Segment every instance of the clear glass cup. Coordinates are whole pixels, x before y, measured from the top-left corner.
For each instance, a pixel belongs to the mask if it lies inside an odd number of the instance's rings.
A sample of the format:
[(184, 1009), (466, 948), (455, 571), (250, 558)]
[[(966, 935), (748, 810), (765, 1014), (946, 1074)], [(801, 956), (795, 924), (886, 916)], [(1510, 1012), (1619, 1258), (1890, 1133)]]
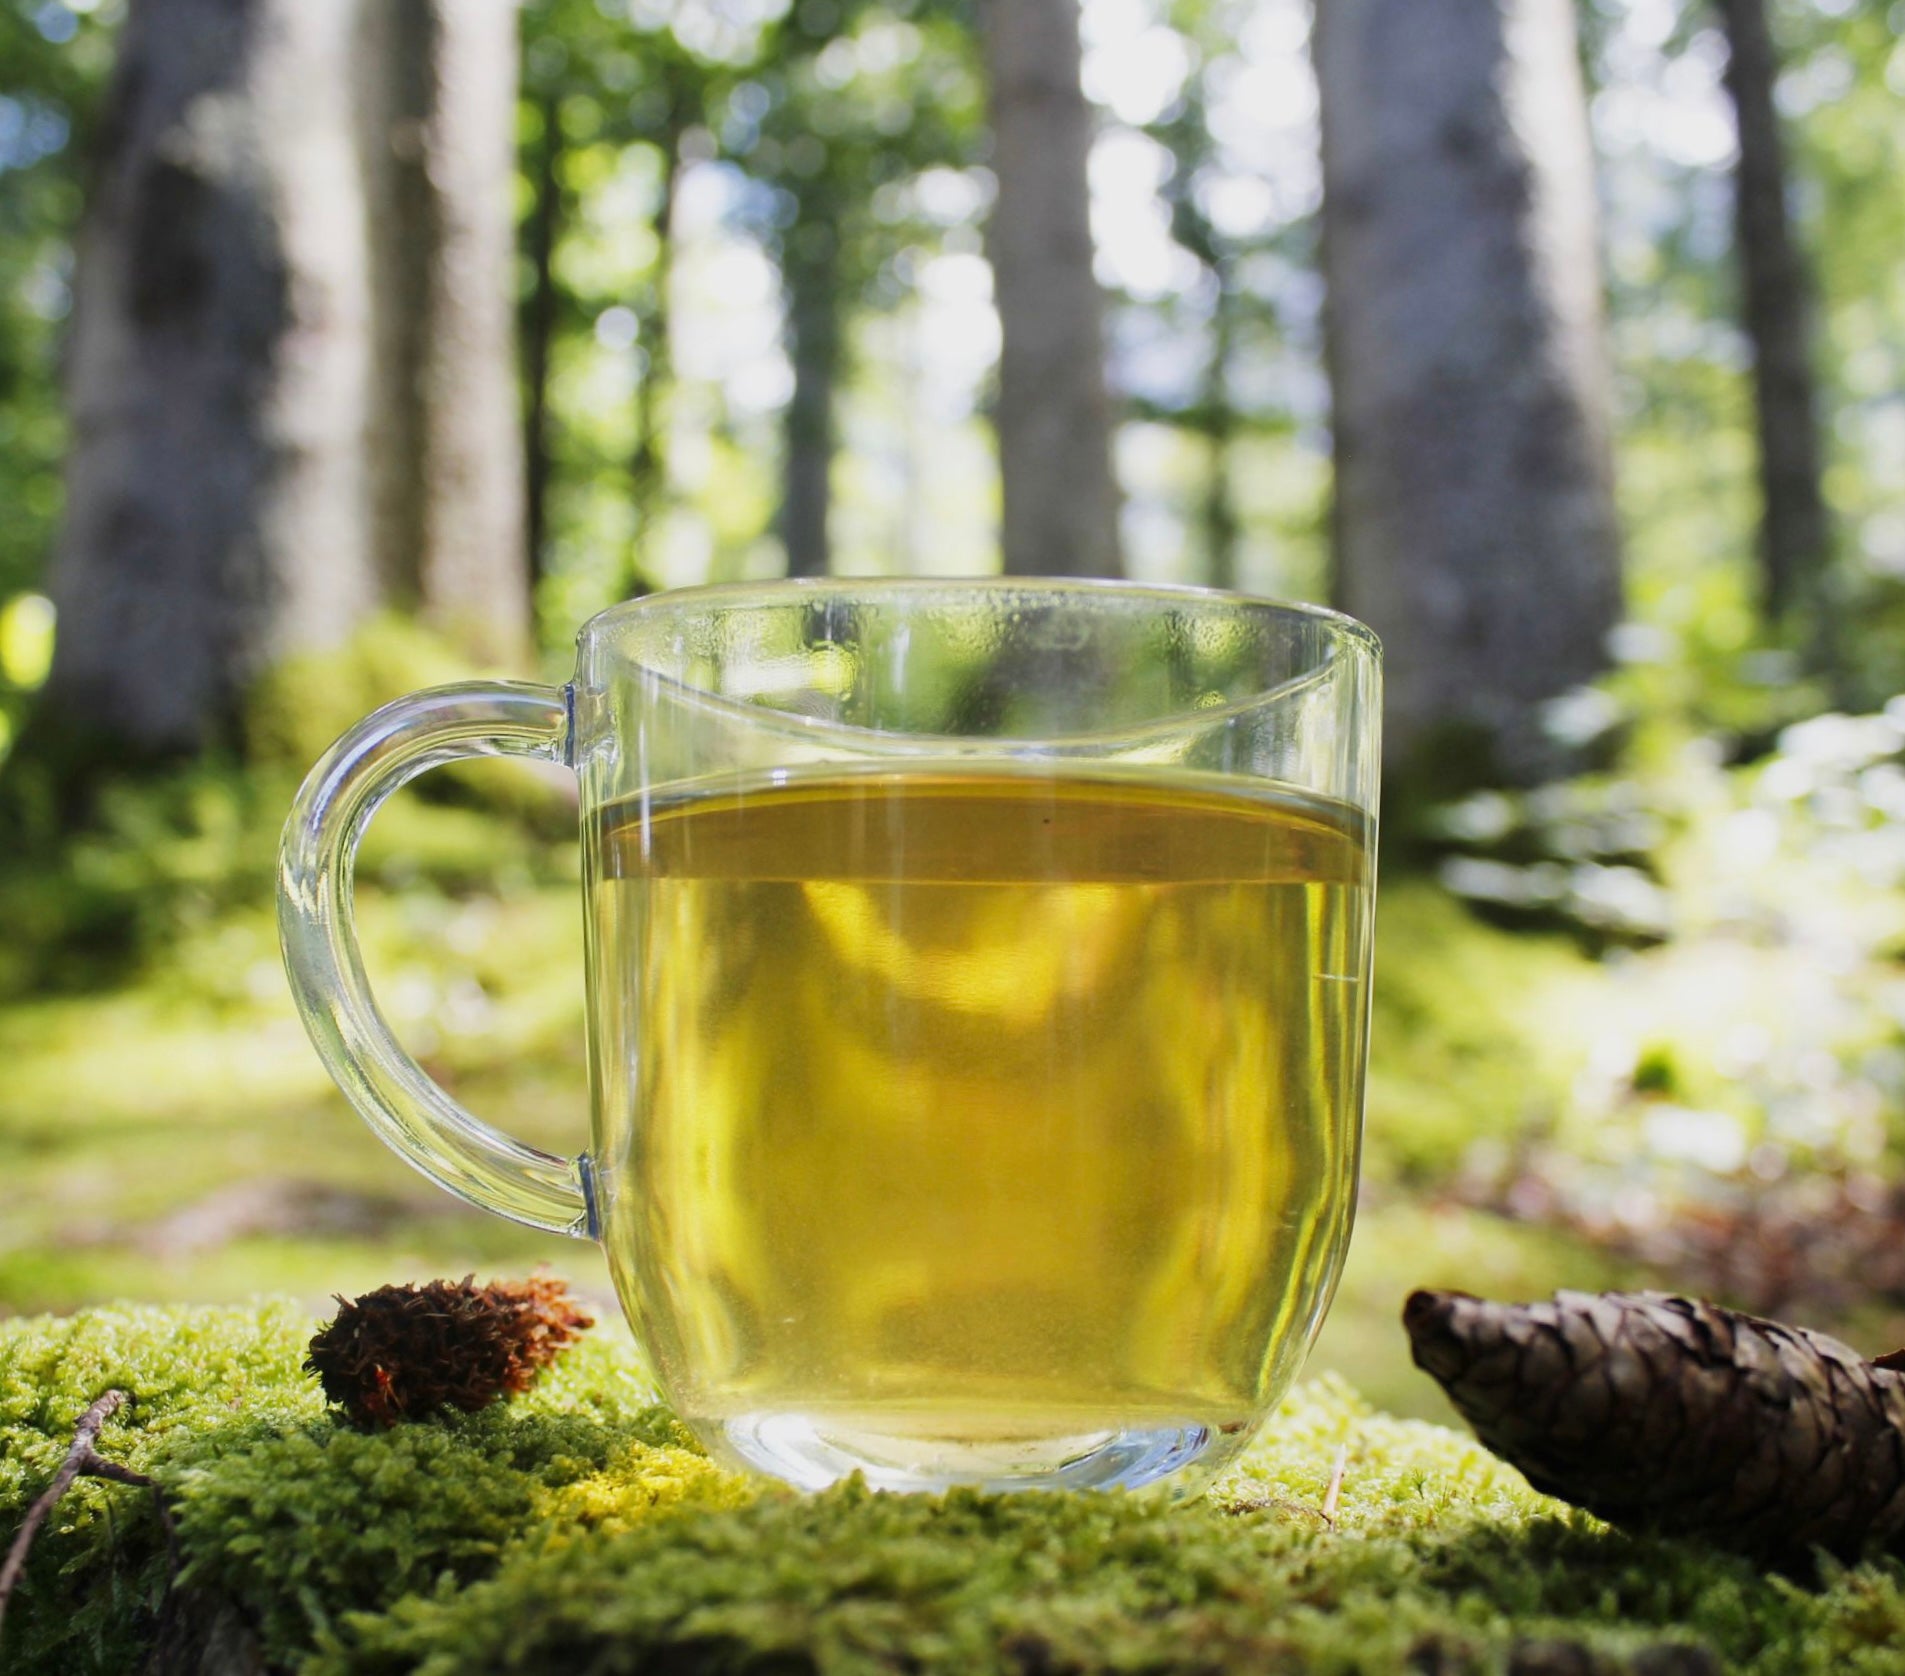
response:
[[(809, 581), (688, 589), (619, 605), (585, 625), (567, 689), (484, 681), (424, 691), (385, 707), (342, 738), (309, 775), (285, 829), (280, 918), (291, 987), (321, 1058), (356, 1108), (397, 1152), (454, 1194), (529, 1225), (600, 1241), (658, 1388), (720, 1461), (814, 1487), (856, 1471), (892, 1489), (1198, 1485), (1243, 1447), (1296, 1374), (1335, 1289), (1354, 1214), (1366, 1039), (1378, 764), (1379, 647), (1367, 628), (1330, 612), (1181, 587), (1008, 580)], [(371, 814), (393, 790), (432, 765), (490, 753), (566, 762), (580, 776), (593, 1129), (589, 1150), (567, 1159), (521, 1145), (464, 1110), (401, 1048), (373, 1001), (351, 928), (352, 857)]]

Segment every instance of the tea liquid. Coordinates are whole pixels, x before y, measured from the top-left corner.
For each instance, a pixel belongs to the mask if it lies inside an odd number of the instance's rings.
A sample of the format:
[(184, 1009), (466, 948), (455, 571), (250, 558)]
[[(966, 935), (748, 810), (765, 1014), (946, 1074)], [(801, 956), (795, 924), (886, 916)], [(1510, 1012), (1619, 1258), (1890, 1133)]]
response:
[(1320, 1319), (1352, 1218), (1365, 1024), (1369, 878), (1365, 820), (1349, 809), (1277, 787), (1239, 795), (1234, 781), (1004, 774), (791, 771), (718, 797), (607, 807), (591, 827), (592, 1053), (610, 1217), (605, 1240), (624, 1301), (691, 1425), (729, 1458), (890, 1459), (943, 1480), (995, 1482), (1083, 1455), (1116, 1434), (1238, 1440), (1293, 1374)]

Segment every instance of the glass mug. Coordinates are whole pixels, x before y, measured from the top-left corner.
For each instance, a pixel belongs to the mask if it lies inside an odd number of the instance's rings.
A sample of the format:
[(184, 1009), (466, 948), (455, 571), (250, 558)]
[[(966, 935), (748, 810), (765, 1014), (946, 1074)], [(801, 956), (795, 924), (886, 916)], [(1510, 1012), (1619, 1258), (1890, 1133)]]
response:
[[(613, 608), (585, 625), (568, 688), (472, 681), (391, 703), (342, 738), (306, 779), (284, 835), (280, 920), (292, 990), (321, 1058), (358, 1111), (409, 1162), (463, 1199), (532, 1226), (598, 1240), (659, 1389), (719, 1461), (814, 1488), (858, 1470), (876, 1487), (1198, 1486), (1242, 1448), (1295, 1376), (1335, 1289), (1355, 1207), (1368, 1005), (1380, 676), (1376, 637), (1342, 615), (1197, 589), (1004, 579), (774, 582), (665, 592)], [(460, 1108), (399, 1045), (372, 999), (350, 924), (353, 852), (374, 809), (420, 771), (460, 757), (503, 754), (565, 762), (580, 776), (593, 1132), (590, 1150), (566, 1159), (519, 1144)]]

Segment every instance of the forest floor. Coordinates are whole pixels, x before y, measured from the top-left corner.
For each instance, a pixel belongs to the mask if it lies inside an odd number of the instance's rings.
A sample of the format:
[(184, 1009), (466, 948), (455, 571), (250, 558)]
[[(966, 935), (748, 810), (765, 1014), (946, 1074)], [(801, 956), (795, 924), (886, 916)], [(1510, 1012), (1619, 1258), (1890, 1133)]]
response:
[[(1712, 766), (1636, 815), (1633, 791), (1581, 783), (1562, 795), (1459, 806), (1439, 865), (1391, 870), (1382, 893), (1362, 1208), (1347, 1272), (1309, 1370), (1340, 1372), (1381, 1409), (1446, 1419), (1441, 1393), (1410, 1366), (1399, 1309), (1417, 1285), (1529, 1298), (1562, 1286), (1650, 1285), (1711, 1295), (1841, 1333), (1869, 1354), (1905, 1343), (1905, 1207), (1893, 1165), (1905, 1102), (1905, 982), (1897, 760), (1905, 735), (1870, 718), (1824, 718), (1843, 727), (1805, 738), (1747, 774)], [(606, 1301), (600, 1254), (466, 1209), (402, 1166), (349, 1111), (316, 1062), (285, 993), (269, 896), (272, 830), (289, 788), (200, 775), (165, 792), (128, 797), (51, 871), (0, 873), (0, 913), (21, 932), (0, 955), (0, 1314), (68, 1310), (104, 1300), (219, 1302), (276, 1292), (313, 1304), (393, 1279), (523, 1271), (543, 1261)], [(374, 986), (401, 1036), (468, 1107), (531, 1142), (565, 1153), (584, 1145), (583, 997), (575, 848), (535, 821), (405, 793), (375, 826), (360, 875), (360, 923)]]

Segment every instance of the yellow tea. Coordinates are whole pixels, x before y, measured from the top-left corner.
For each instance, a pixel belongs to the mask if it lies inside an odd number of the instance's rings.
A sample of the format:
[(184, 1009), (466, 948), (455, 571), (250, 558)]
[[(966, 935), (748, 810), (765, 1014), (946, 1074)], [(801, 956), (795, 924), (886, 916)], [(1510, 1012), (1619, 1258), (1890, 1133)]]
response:
[(1365, 816), (1290, 789), (1186, 776), (1002, 772), (785, 770), (719, 795), (611, 804), (591, 824), (592, 1056), (609, 1221), (603, 1235), (623, 1300), (684, 1416), (718, 1452), (811, 1484), (868, 1461), (916, 1479), (1008, 1484), (1019, 1475), (1137, 1483), (1196, 1458), (1219, 1465), (1303, 1354), (1325, 1308), (1352, 1217), (1365, 1029), (1369, 875)]

